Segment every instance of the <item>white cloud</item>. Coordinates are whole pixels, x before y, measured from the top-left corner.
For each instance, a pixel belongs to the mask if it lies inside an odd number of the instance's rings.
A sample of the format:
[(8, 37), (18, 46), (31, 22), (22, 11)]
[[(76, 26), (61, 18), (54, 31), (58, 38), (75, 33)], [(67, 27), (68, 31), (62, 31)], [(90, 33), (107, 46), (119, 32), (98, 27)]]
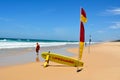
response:
[(120, 8), (112, 8), (110, 9), (111, 8), (107, 9), (103, 12), (100, 13), (101, 16), (107, 16), (116, 15), (120, 15)]
[(118, 15), (120, 15), (120, 8), (115, 8), (113, 9), (108, 9), (105, 11), (109, 14)]
[(114, 25), (110, 26), (111, 29), (120, 29), (120, 22), (114, 22)]

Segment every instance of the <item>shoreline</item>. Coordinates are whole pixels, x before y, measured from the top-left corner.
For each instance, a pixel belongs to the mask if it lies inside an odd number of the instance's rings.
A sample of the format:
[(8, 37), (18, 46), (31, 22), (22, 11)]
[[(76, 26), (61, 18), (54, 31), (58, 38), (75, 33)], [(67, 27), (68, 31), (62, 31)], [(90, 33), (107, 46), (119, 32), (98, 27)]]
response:
[(16, 65), (29, 63), (34, 62), (37, 60), (35, 59), (39, 59), (39, 61), (43, 61), (45, 60), (41, 57), (41, 53), (44, 52), (51, 51), (51, 52), (60, 54), (68, 56), (73, 56), (74, 54), (67, 52), (66, 49), (69, 48), (77, 47), (79, 45), (75, 44), (66, 44), (68, 45), (55, 46), (45, 47), (41, 47), (41, 49), (38, 57), (36, 54), (34, 46), (33, 48), (18, 48), (8, 49), (4, 49), (0, 50), (0, 64), (1, 62), (0, 67), (8, 66), (12, 66)]

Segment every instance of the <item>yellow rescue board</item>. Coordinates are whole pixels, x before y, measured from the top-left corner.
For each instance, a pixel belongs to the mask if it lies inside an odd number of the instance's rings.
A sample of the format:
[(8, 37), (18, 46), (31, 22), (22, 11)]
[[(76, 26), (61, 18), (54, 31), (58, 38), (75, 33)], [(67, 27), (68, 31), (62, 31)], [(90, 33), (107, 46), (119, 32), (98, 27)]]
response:
[(69, 57), (61, 55), (55, 53), (43, 52), (41, 55), (45, 60), (48, 54), (49, 56), (49, 61), (52, 61), (58, 63), (67, 65), (75, 67), (79, 67), (77, 66), (82, 67), (83, 67), (83, 65), (84, 63), (79, 61), (79, 60)]

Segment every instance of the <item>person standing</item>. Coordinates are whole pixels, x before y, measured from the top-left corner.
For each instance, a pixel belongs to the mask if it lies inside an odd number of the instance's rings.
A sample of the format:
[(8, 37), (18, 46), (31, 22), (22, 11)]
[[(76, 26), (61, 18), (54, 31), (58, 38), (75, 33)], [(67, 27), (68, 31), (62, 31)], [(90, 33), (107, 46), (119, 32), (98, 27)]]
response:
[(40, 47), (39, 43), (36, 43), (36, 50), (37, 56), (39, 53)]
[(90, 34), (89, 45), (88, 53), (90, 53), (90, 47), (92, 39), (91, 35)]

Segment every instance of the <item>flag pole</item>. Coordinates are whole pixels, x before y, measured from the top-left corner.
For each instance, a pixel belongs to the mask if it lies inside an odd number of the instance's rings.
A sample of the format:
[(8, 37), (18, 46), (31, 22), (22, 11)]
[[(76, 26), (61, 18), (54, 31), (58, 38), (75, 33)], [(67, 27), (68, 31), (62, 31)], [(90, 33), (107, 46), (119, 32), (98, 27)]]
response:
[[(86, 14), (83, 8), (81, 8), (81, 10), (80, 14), (81, 12), (80, 17), (80, 33), (79, 46), (79, 51), (78, 49), (79, 52), (78, 61), (80, 61), (82, 57), (84, 46), (85, 39), (85, 35), (84, 24), (82, 24), (87, 22)], [(77, 72), (81, 71), (83, 68), (79, 69), (79, 66), (77, 66)]]
[[(78, 57), (78, 61), (82, 60), (81, 59), (82, 54), (81, 53), (81, 37), (85, 37), (80, 35), (82, 34), (82, 30), (81, 32), (83, 26), (84, 29), (83, 24), (81, 21), (81, 14), (80, 16), (80, 28), (79, 29), (80, 33), (79, 36), (80, 34), (79, 39), (79, 48), (78, 53), (79, 53)], [(78, 65), (77, 68), (77, 72), (80, 72), (81, 70), (81, 68), (80, 70)], [(81, 7), (80, 13), (82, 13), (82, 9)], [(84, 40), (84, 39), (83, 38), (83, 40)]]
[[(78, 52), (78, 61), (80, 61), (80, 56), (79, 58), (80, 54), (79, 51), (80, 53), (80, 39), (79, 41), (79, 45), (78, 49), (79, 47)], [(80, 72), (79, 66), (77, 66), (77, 72)], [(82, 27), (79, 27), (79, 31), (81, 28)], [(80, 12), (81, 14), (81, 9)], [(81, 17), (81, 15), (79, 16)], [(82, 18), (80, 18), (80, 19), (81, 19)], [(81, 26), (81, 23), (80, 24)], [(79, 35), (80, 35), (80, 34), (79, 33)], [(79, 38), (80, 38), (80, 37), (79, 36)], [(77, 64), (78, 64), (78, 63), (77, 62)]]

